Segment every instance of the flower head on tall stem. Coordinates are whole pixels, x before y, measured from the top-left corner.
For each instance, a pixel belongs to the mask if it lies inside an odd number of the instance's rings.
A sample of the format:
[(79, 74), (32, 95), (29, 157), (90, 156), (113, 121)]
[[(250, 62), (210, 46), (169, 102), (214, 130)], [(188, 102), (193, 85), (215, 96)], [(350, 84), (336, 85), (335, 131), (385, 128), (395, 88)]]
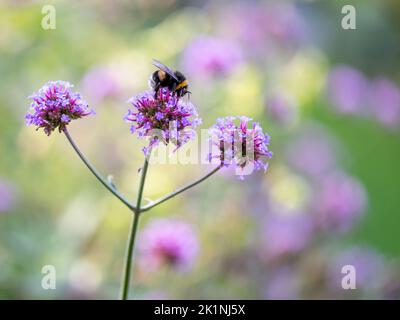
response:
[(43, 128), (45, 133), (49, 135), (58, 128), (60, 132), (64, 130), (69, 123), (73, 120), (81, 118), (95, 113), (90, 109), (79, 93), (70, 91), (73, 86), (68, 82), (60, 81), (49, 81), (41, 89), (29, 97), (33, 100), (31, 107), (33, 114), (29, 113), (25, 117), (27, 125), (35, 125), (38, 129)]
[(255, 122), (248, 129), (248, 124), (253, 119), (243, 116), (239, 117), (233, 117), (219, 118), (214, 126), (209, 129), (211, 144), (214, 148), (208, 157), (210, 161), (220, 161), (226, 168), (232, 164), (239, 170), (239, 175), (242, 176), (250, 173), (245, 170), (250, 164), (251, 169), (259, 170), (262, 169), (267, 170), (268, 166), (268, 162), (264, 161), (272, 158), (272, 153), (268, 148), (270, 138), (268, 134), (264, 133), (259, 124)]
[(125, 119), (128, 123), (132, 123), (131, 128), (131, 132), (137, 134), (139, 138), (150, 137), (149, 145), (143, 149), (145, 155), (161, 141), (165, 144), (172, 142), (178, 148), (194, 137), (194, 128), (200, 124), (201, 120), (198, 115), (196, 109), (192, 103), (183, 101), (173, 92), (166, 88), (162, 88), (156, 93), (151, 91), (147, 91), (131, 98), (129, 102), (134, 108), (133, 110), (129, 109)]

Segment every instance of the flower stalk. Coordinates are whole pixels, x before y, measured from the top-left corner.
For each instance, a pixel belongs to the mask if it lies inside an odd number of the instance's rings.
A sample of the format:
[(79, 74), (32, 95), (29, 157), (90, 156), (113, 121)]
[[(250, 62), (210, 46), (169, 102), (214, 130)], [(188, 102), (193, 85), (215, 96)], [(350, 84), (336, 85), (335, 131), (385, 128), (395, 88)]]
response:
[(131, 203), (121, 194), (116, 190), (115, 186), (114, 186), (103, 177), (98, 171), (89, 161), (80, 150), (74, 141), (67, 129), (68, 128), (63, 128), (63, 132), (73, 148), (80, 158), (84, 163), (87, 167), (103, 186), (105, 187), (133, 212), (136, 212), (136, 207)]
[(120, 296), (120, 300), (127, 300), (129, 296), (129, 292), (132, 267), (133, 255), (140, 217), (142, 212), (148, 211), (158, 205), (201, 183), (219, 171), (223, 167), (220, 165), (207, 174), (194, 182), (175, 191), (151, 203), (146, 206), (142, 207), (143, 194), (149, 163), (150, 154), (145, 157), (144, 165), (141, 170), (141, 175), (136, 203), (136, 205), (134, 205), (127, 200), (124, 196), (120, 194), (112, 184), (105, 179), (83, 154), (71, 136), (67, 128), (63, 128), (63, 132), (77, 154), (87, 167), (98, 180), (104, 186), (113, 194), (133, 212), (132, 222), (129, 234), (125, 256), (124, 269), (122, 277), (122, 282)]
[(141, 176), (138, 193), (136, 205), (136, 211), (133, 216), (132, 221), (126, 252), (124, 272), (123, 273), (121, 295), (121, 300), (128, 300), (129, 290), (130, 278), (132, 266), (132, 259), (136, 236), (140, 217), (143, 194), (146, 177), (149, 163), (148, 158), (150, 157), (145, 157), (144, 165), (141, 171)]

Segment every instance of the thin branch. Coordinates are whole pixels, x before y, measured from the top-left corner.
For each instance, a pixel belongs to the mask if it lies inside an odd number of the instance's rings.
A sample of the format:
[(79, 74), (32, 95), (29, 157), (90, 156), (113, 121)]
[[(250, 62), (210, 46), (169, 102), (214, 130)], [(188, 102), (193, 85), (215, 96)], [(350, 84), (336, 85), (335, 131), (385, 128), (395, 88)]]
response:
[(135, 212), (136, 212), (136, 207), (132, 204), (122, 195), (116, 190), (115, 186), (114, 186), (107, 181), (87, 159), (80, 150), (70, 135), (66, 127), (63, 131), (68, 140), (73, 148), (81, 159), (84, 162), (87, 167), (100, 182), (105, 187), (113, 194), (131, 210)]

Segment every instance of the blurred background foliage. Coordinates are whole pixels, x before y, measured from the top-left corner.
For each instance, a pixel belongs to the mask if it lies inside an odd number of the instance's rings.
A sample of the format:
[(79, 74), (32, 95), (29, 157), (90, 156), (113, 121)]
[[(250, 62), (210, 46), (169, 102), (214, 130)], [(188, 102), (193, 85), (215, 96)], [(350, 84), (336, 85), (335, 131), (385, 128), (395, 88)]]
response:
[[(118, 291), (126, 240), (131, 213), (91, 177), (63, 137), (56, 133), (48, 137), (23, 124), (30, 103), (27, 97), (49, 80), (69, 80), (96, 111), (97, 115), (72, 124), (70, 130), (79, 146), (105, 175), (112, 174), (119, 189), (134, 199), (144, 142), (136, 139), (122, 120), (127, 111), (129, 97), (147, 89), (147, 80), (153, 69), (151, 59), (156, 58), (186, 73), (191, 83), (192, 99), (203, 119), (202, 129), (210, 127), (218, 116), (245, 115), (257, 120), (271, 134), (271, 149), (274, 153), (268, 174), (257, 172), (242, 181), (226, 170), (197, 188), (162, 205), (142, 217), (141, 229), (152, 220), (163, 218), (183, 220), (193, 226), (201, 247), (190, 270), (181, 271), (167, 264), (153, 272), (135, 265), (133, 298), (399, 298), (400, 208), (400, 144), (399, 140), (400, 104), (399, 92), (400, 8), (398, 1), (351, 1), (357, 11), (357, 30), (343, 30), (341, 8), (350, 1), (186, 1), (180, 0), (46, 1), (0, 0), (0, 299), (27, 298), (116, 298)], [(208, 170), (208, 166), (200, 165), (154, 165), (150, 169), (145, 192), (148, 198), (154, 199), (196, 178)], [(357, 266), (357, 290), (340, 290), (341, 268), (345, 263)], [(57, 290), (43, 290), (41, 268), (48, 264), (57, 267)], [(48, 4), (56, 7), (56, 30), (44, 30), (41, 25), (43, 6)]]

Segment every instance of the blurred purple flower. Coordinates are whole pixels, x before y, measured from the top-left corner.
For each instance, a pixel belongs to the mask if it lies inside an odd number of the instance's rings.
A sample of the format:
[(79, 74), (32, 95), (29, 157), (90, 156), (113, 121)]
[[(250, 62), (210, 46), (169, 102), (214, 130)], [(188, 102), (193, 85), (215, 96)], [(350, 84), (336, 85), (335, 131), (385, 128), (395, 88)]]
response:
[(191, 225), (178, 220), (166, 219), (159, 219), (151, 221), (142, 232), (139, 244), (140, 262), (144, 269), (152, 271), (164, 265), (171, 266), (178, 269), (186, 269), (191, 266), (199, 252), (199, 245), (197, 237)]
[(267, 217), (263, 232), (263, 252), (267, 258), (278, 258), (285, 255), (297, 253), (305, 248), (311, 239), (313, 232), (313, 223), (312, 218), (304, 214), (288, 215), (282, 215), (274, 214)]
[(45, 84), (40, 90), (29, 97), (33, 100), (30, 108), (34, 111), (33, 115), (29, 113), (25, 116), (27, 125), (33, 125), (37, 126), (37, 130), (42, 127), (48, 136), (56, 129), (58, 128), (60, 132), (73, 120), (81, 118), (95, 113), (90, 109), (79, 93), (70, 91), (73, 86), (70, 83), (62, 81), (53, 81)]
[(310, 176), (314, 178), (318, 178), (322, 175), (334, 169), (336, 165), (336, 154), (337, 152), (335, 143), (331, 137), (320, 128), (315, 128), (311, 127), (306, 129), (305, 132), (299, 134), (297, 138), (292, 142), (289, 145), (287, 149), (287, 155), (289, 163), (296, 169), (302, 173)]
[(343, 291), (342, 284), (342, 279), (346, 275), (342, 273), (342, 268), (347, 265), (355, 266), (356, 276), (356, 289), (368, 291), (378, 289), (382, 284), (383, 276), (385, 273), (385, 269), (383, 257), (373, 250), (362, 247), (355, 247), (341, 252), (334, 256), (333, 260), (328, 267), (328, 274), (329, 284), (332, 289), (339, 291)]
[(332, 70), (328, 78), (328, 97), (333, 106), (341, 113), (359, 113), (365, 112), (365, 108), (367, 103), (368, 87), (368, 82), (364, 75), (358, 70), (350, 66), (341, 65)]
[(287, 125), (291, 123), (296, 119), (297, 115), (297, 108), (294, 101), (290, 98), (284, 94), (280, 92), (275, 92), (268, 96), (266, 100), (266, 106), (267, 114), (271, 119), (279, 124), (283, 125)]
[(267, 133), (264, 134), (259, 124), (254, 122), (251, 128), (247, 128), (248, 122), (253, 119), (242, 116), (240, 117), (233, 117), (219, 118), (214, 126), (209, 129), (211, 143), (214, 149), (209, 155), (209, 160), (217, 159), (217, 161), (221, 161), (222, 164), (227, 167), (233, 163), (239, 170), (242, 170), (241, 177), (246, 174), (245, 170), (248, 165), (253, 166), (255, 170), (264, 169), (265, 172), (268, 167), (268, 163), (264, 161), (272, 158), (272, 153), (268, 148), (270, 138)]
[(234, 43), (227, 40), (210, 37), (202, 37), (191, 42), (185, 50), (183, 56), (183, 69), (187, 71), (192, 77), (201, 76), (222, 76), (230, 73), (242, 59), (242, 55), (240, 50)]
[(359, 181), (341, 172), (335, 172), (323, 178), (316, 193), (315, 204), (315, 209), (318, 215), (319, 226), (325, 230), (347, 231), (361, 215), (366, 206), (367, 199), (365, 190)]
[(16, 201), (17, 195), (15, 185), (10, 182), (4, 180), (0, 180), (0, 213), (4, 213), (10, 211), (14, 206)]
[(264, 293), (265, 299), (280, 300), (285, 300), (289, 299), (291, 300), (299, 298), (299, 282), (297, 274), (291, 268), (287, 267), (281, 267), (277, 270), (274, 270), (270, 275), (265, 287)]
[(265, 10), (266, 15), (264, 23), (265, 25), (265, 29), (270, 36), (275, 39), (278, 43), (286, 45), (296, 43), (304, 39), (305, 35), (305, 28), (304, 21), (298, 13), (293, 5), (287, 3), (285, 4), (278, 4), (268, 5)]
[(105, 67), (96, 67), (85, 74), (84, 78), (82, 80), (82, 85), (83, 91), (88, 98), (94, 102), (99, 102), (103, 100), (108, 97), (116, 95), (120, 90), (118, 82), (109, 68)]
[(400, 122), (400, 89), (391, 81), (387, 79), (383, 78), (379, 78), (371, 83), (370, 89), (370, 93), (369, 98), (371, 110), (376, 119), (382, 123), (390, 127), (397, 126)]
[(199, 125), (201, 121), (193, 104), (184, 102), (166, 88), (161, 88), (155, 97), (155, 92), (148, 91), (131, 98), (129, 102), (134, 107), (134, 111), (129, 109), (125, 119), (128, 123), (133, 123), (131, 127), (131, 133), (137, 133), (139, 138), (147, 137), (151, 137), (149, 145), (142, 150), (146, 154), (161, 141), (166, 144), (172, 142), (178, 148), (194, 137), (195, 133), (193, 129)]
[(247, 3), (232, 6), (231, 9), (224, 9), (219, 20), (221, 26), (222, 32), (228, 36), (232, 36), (237, 40), (243, 43), (246, 48), (250, 47), (251, 51), (255, 49), (257, 50), (267, 47), (292, 47), (305, 39), (305, 23), (294, 7), (289, 4), (274, 4), (262, 5)]

